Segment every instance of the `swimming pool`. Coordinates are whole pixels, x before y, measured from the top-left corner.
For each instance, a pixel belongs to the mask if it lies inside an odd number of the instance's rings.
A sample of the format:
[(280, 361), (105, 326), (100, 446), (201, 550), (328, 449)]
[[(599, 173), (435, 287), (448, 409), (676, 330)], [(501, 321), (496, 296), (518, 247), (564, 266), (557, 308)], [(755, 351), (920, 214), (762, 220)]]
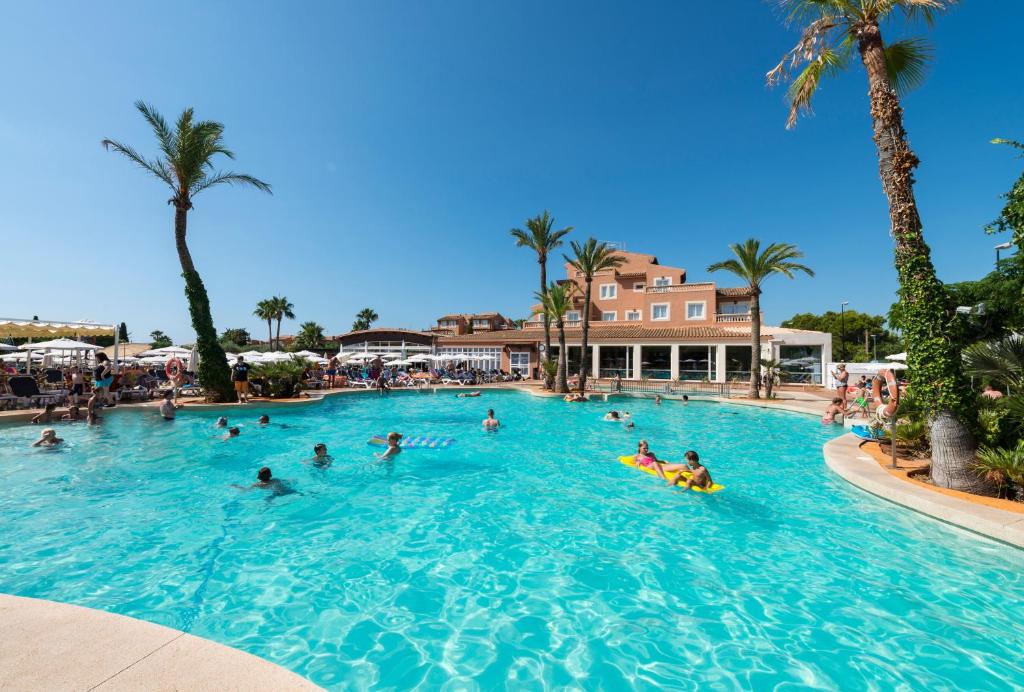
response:
[[(63, 425), (58, 430), (68, 443), (60, 450), (28, 449), (39, 427), (0, 425), (0, 518), (0, 591), (100, 608), (179, 628), (265, 657), (330, 688), (481, 688), (764, 688), (782, 684), (818, 687), (1019, 689), (1024, 683), (1019, 605), (1024, 601), (1024, 552), (961, 532), (857, 491), (825, 471), (820, 446), (834, 433), (807, 416), (728, 405), (623, 399), (613, 405), (632, 411), (637, 430), (599, 420), (609, 405), (571, 405), (514, 392), (488, 391), (479, 399), (457, 399), (450, 389), (437, 394), (351, 395), (292, 409), (243, 407), (227, 414), (243, 430), (240, 438), (220, 442), (213, 412), (184, 411), (170, 424), (150, 412), (111, 410), (101, 426)], [(661, 457), (676, 459), (688, 447), (698, 450), (724, 491), (710, 496), (663, 489), (653, 478), (616, 463), (642, 436)], [(392, 430), (457, 437), (457, 444), (445, 450), (406, 450), (390, 471), (374, 462), (368, 436)], [(250, 483), (264, 464), (298, 492), (276, 497), (231, 486)], [(327, 443), (335, 463), (325, 470), (304, 463), (318, 440)], [(479, 429), (488, 406), (504, 425), (496, 434)], [(272, 425), (261, 429), (254, 421), (263, 411), (272, 415)]]

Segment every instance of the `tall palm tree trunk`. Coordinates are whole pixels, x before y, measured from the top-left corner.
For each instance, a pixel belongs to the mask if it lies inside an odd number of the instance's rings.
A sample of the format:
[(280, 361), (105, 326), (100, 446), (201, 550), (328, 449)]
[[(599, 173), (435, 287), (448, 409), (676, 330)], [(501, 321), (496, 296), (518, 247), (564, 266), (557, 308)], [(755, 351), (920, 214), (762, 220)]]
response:
[[(550, 330), (550, 321), (549, 317), (546, 313), (542, 313), (544, 334), (544, 345), (545, 349), (541, 361), (545, 361), (550, 360), (551, 339)], [(540, 267), (540, 289), (542, 295), (547, 288), (546, 275), (546, 255), (538, 259)], [(547, 371), (541, 366), (541, 373), (545, 380), (544, 387), (551, 388), (553, 384), (547, 374)]]
[(268, 319), (268, 340), (267, 344), (268, 348), (273, 348), (273, 324), (272, 319)]
[(592, 293), (592, 279), (588, 279), (586, 282), (584, 303), (582, 315), (581, 346), (581, 360), (579, 376), (579, 387), (581, 392), (585, 392), (588, 370), (593, 364), (587, 362), (587, 351), (589, 335), (589, 327), (590, 305)]
[(895, 242), (895, 263), (900, 283), (899, 294), (905, 317), (903, 327), (908, 345), (908, 364), (914, 393), (930, 406), (929, 420), (932, 455), (931, 475), (935, 485), (973, 492), (991, 492), (987, 482), (973, 468), (975, 442), (967, 424), (970, 402), (959, 356), (954, 317), (947, 293), (935, 274), (929, 248), (924, 239), (913, 187), (913, 173), (919, 162), (907, 141), (901, 104), (888, 78), (882, 35), (876, 22), (863, 27), (858, 36), (858, 49), (868, 76), (873, 136), (878, 151), (880, 175), (889, 204), (891, 229)]
[(277, 317), (276, 341), (276, 350), (280, 350), (281, 346), (280, 337), (281, 324), (284, 317)]
[(750, 312), (751, 316), (751, 370), (749, 388), (749, 398), (760, 399), (760, 365), (761, 331), (760, 304), (759, 300), (760, 288), (753, 287), (752, 292)]
[(567, 363), (566, 340), (563, 318), (559, 318), (556, 322), (558, 330), (559, 354), (557, 364), (557, 387), (556, 391), (559, 393), (568, 393), (567, 376)]
[(207, 291), (196, 269), (186, 242), (187, 222), (187, 208), (183, 205), (175, 205), (175, 241), (183, 276), (192, 324), (197, 340), (197, 350), (200, 355), (198, 374), (203, 387), (207, 393), (207, 397), (216, 401), (235, 401), (235, 396), (224, 351), (217, 340), (216, 331), (213, 324)]

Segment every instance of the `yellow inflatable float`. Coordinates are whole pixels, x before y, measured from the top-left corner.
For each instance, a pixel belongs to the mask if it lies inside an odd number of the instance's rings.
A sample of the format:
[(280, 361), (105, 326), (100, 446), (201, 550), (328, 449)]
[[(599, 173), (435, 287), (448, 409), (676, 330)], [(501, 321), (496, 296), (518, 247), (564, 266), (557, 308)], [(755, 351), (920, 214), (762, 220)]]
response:
[[(652, 466), (646, 466), (634, 467), (634, 455), (618, 457), (619, 461), (624, 465), (631, 467), (657, 477), (657, 473)], [(690, 488), (695, 491), (710, 494), (725, 489), (725, 486), (713, 482), (711, 487), (707, 489), (695, 487)], [(692, 473), (688, 471), (682, 471), (678, 472), (665, 472), (666, 479), (674, 480), (677, 475), (681, 475), (684, 479), (688, 479), (692, 477)], [(685, 486), (681, 484), (677, 487), (684, 488)], [(673, 463), (666, 461), (662, 461), (662, 463)]]

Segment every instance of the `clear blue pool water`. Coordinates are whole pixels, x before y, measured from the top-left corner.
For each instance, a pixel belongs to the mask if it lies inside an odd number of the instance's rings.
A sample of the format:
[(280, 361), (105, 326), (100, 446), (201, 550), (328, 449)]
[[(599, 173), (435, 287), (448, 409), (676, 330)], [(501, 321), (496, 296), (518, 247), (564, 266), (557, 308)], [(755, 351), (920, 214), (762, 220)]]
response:
[[(820, 447), (832, 433), (807, 416), (709, 403), (621, 401), (637, 421), (634, 433), (600, 419), (606, 404), (569, 405), (513, 392), (488, 392), (476, 400), (445, 393), (343, 396), (295, 409), (245, 407), (229, 413), (232, 423), (243, 424), (241, 438), (222, 443), (212, 425), (218, 413), (184, 411), (173, 424), (139, 411), (111, 411), (101, 427), (58, 426), (67, 443), (61, 450), (28, 449), (38, 427), (0, 425), (0, 591), (106, 609), (178, 628), (255, 653), (333, 689), (408, 688), (772, 688), (779, 685), (822, 688), (1007, 689), (1024, 687), (1023, 552), (964, 533), (863, 494), (825, 472)], [(678, 458), (687, 447), (698, 450), (725, 491), (711, 496), (665, 490), (656, 480), (616, 463), (643, 436), (663, 458)], [(375, 463), (367, 437), (390, 430), (455, 436), (459, 442), (448, 450), (406, 450), (390, 470)], [(278, 497), (231, 487), (249, 483), (264, 464), (298, 492)], [(315, 441), (326, 441), (336, 461), (326, 470), (306, 464)], [(487, 407), (495, 408), (504, 428), (489, 435), (479, 425)], [(273, 416), (270, 428), (254, 424), (260, 411)]]

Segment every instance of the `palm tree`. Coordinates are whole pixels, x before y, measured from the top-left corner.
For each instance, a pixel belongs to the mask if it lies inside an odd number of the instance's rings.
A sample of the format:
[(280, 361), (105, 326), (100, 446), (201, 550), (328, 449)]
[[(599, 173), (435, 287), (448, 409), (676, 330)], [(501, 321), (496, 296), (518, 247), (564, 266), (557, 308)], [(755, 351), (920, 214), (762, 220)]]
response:
[(975, 443), (967, 423), (971, 417), (971, 397), (962, 366), (953, 305), (932, 264), (916, 202), (913, 172), (920, 162), (908, 144), (900, 96), (922, 82), (931, 49), (920, 37), (884, 42), (880, 25), (897, 16), (906, 24), (922, 18), (929, 23), (942, 11), (954, 5), (956, 0), (780, 0), (788, 22), (802, 25), (802, 36), (794, 49), (767, 75), (770, 84), (789, 78), (790, 112), (787, 127), (794, 126), (800, 113), (808, 111), (822, 77), (835, 75), (859, 60), (866, 70), (872, 124), (883, 190), (888, 198), (901, 309), (905, 317), (903, 329), (908, 347), (908, 363), (912, 389), (928, 404), (932, 454), (931, 476), (936, 485), (968, 491), (987, 491), (991, 486), (973, 469)]
[(301, 349), (316, 350), (322, 348), (324, 339), (324, 327), (313, 321), (308, 321), (300, 325), (300, 330), (296, 340), (296, 346)]
[(622, 255), (617, 255), (612, 247), (591, 237), (587, 239), (582, 246), (575, 241), (570, 242), (575, 256), (564, 255), (566, 261), (580, 273), (585, 282), (584, 307), (582, 314), (581, 353), (581, 363), (579, 375), (579, 383), (580, 391), (585, 391), (587, 373), (591, 365), (587, 360), (586, 355), (588, 346), (591, 305), (592, 285), (595, 274), (604, 271), (616, 269), (624, 263), (625, 259)]
[(559, 393), (567, 393), (567, 358), (564, 319), (565, 312), (572, 307), (576, 286), (570, 282), (559, 283), (553, 282), (543, 291), (535, 294), (541, 305), (539, 313), (543, 315), (547, 321), (554, 321), (558, 331), (559, 354), (557, 363), (555, 391)]
[(749, 396), (754, 399), (760, 398), (761, 325), (760, 306), (761, 285), (769, 277), (775, 274), (781, 274), (789, 278), (794, 278), (794, 272), (802, 272), (814, 277), (814, 272), (808, 266), (792, 261), (803, 257), (803, 253), (798, 250), (795, 245), (784, 243), (774, 243), (761, 250), (760, 241), (752, 238), (740, 244), (731, 244), (730, 249), (736, 257), (708, 266), (708, 272), (716, 272), (722, 270), (729, 271), (747, 284), (751, 298), (751, 342), (752, 346), (750, 384)]
[(1024, 388), (1024, 336), (1017, 334), (1010, 334), (997, 340), (973, 343), (963, 353), (967, 372), (973, 376), (987, 379), (1008, 388), (1014, 388), (1019, 394)]
[(105, 148), (121, 154), (169, 186), (173, 195), (169, 202), (175, 209), (174, 225), (176, 248), (185, 284), (185, 290), (200, 357), (199, 377), (211, 398), (220, 401), (233, 401), (235, 396), (224, 352), (219, 344), (210, 309), (207, 291), (197, 271), (186, 242), (187, 218), (195, 196), (206, 189), (222, 184), (251, 186), (270, 194), (270, 185), (250, 175), (214, 170), (214, 158), (219, 154), (233, 160), (234, 155), (223, 143), (224, 124), (212, 121), (194, 121), (192, 108), (184, 109), (173, 130), (153, 107), (140, 101), (134, 104), (153, 130), (161, 152), (157, 159), (147, 159), (130, 146), (108, 139), (101, 141)]
[(268, 330), (268, 339), (267, 344), (268, 348), (273, 348), (273, 333), (272, 326), (275, 315), (273, 299), (265, 299), (258, 302), (257, 306), (253, 314), (258, 318), (267, 322)]
[(363, 308), (356, 316), (356, 318), (352, 325), (352, 331), (360, 331), (370, 329), (372, 323), (379, 319), (378, 314), (371, 308)]
[(294, 319), (295, 315), (293, 311), (294, 305), (288, 301), (287, 297), (276, 297), (270, 298), (273, 311), (274, 318), (277, 322), (276, 338), (277, 344), (276, 349), (281, 350), (280, 336), (281, 324), (284, 318)]
[[(510, 234), (515, 238), (517, 247), (527, 247), (533, 250), (537, 256), (537, 261), (540, 267), (540, 293), (544, 292), (547, 286), (546, 267), (547, 258), (550, 252), (562, 246), (562, 238), (573, 230), (571, 226), (556, 231), (552, 229), (555, 222), (553, 218), (546, 209), (541, 215), (527, 220), (525, 223), (527, 230), (516, 228), (510, 229)], [(543, 320), (545, 352), (543, 358), (548, 360), (550, 352), (550, 318), (542, 311)]]

